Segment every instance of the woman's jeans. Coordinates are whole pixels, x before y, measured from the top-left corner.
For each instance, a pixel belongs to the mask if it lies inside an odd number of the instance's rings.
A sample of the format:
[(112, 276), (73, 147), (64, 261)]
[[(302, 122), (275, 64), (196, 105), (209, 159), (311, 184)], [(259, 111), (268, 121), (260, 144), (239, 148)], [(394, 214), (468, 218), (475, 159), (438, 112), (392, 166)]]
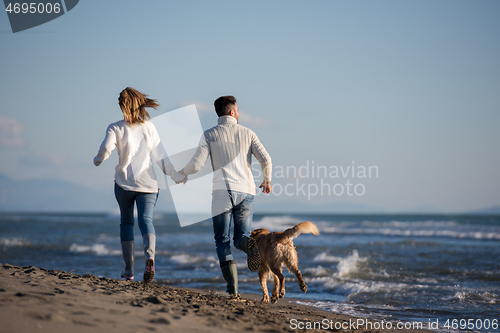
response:
[(155, 193), (147, 193), (131, 191), (127, 191), (123, 189), (115, 183), (115, 196), (120, 208), (121, 217), (120, 232), (120, 237), (122, 242), (127, 241), (134, 241), (134, 202), (137, 206), (138, 224), (142, 235), (150, 234), (155, 235), (155, 229), (153, 225), (153, 220), (154, 208), (156, 204), (159, 192)]
[(217, 255), (221, 264), (233, 259), (230, 247), (230, 235), (231, 217), (234, 221), (234, 233), (233, 240), (235, 247), (239, 249), (239, 243), (243, 237), (249, 237), (251, 234), (251, 226), (253, 214), (253, 204), (254, 196), (250, 194), (236, 191), (218, 190), (213, 192), (212, 209), (212, 216), (214, 233)]

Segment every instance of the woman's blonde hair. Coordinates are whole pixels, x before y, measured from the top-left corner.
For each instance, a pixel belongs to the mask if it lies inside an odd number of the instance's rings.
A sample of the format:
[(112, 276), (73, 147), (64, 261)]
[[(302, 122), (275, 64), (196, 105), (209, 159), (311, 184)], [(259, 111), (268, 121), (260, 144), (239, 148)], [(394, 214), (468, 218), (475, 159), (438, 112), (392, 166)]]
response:
[(147, 107), (156, 109), (159, 105), (156, 100), (147, 98), (148, 95), (142, 93), (137, 90), (130, 87), (126, 87), (120, 94), (119, 99), (118, 97), (120, 107), (124, 115), (124, 118), (128, 123), (133, 124), (144, 123), (147, 119), (151, 119), (151, 117), (145, 108)]

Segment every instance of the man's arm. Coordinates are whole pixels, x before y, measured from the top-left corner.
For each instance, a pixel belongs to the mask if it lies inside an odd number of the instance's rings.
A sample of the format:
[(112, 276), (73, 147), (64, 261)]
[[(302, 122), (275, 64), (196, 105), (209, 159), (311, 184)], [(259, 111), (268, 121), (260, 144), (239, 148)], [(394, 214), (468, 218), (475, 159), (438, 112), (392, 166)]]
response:
[(251, 151), (252, 153), (260, 163), (263, 174), (264, 179), (263, 183), (258, 187), (262, 189), (263, 193), (267, 194), (271, 192), (272, 165), (271, 157), (270, 156), (261, 143), (257, 136), (253, 132), (251, 147)]
[(270, 193), (272, 188), (271, 187), (271, 182), (265, 182), (265, 181), (258, 187), (261, 188), (262, 188), (262, 192), (266, 194), (269, 194)]
[(187, 176), (188, 175), (193, 174), (199, 171), (204, 165), (210, 154), (210, 147), (208, 143), (205, 139), (204, 134), (201, 139), (198, 147), (195, 153), (191, 159), (187, 164), (180, 172), (182, 174)]

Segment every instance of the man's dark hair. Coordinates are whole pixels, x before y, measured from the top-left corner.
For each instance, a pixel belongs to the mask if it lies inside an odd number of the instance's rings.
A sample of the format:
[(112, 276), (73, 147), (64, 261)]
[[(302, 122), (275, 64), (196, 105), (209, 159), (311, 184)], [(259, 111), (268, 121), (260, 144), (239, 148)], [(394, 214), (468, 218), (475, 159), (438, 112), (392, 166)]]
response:
[(229, 115), (232, 108), (236, 103), (236, 98), (233, 96), (222, 96), (215, 100), (214, 104), (215, 110), (217, 114), (219, 117)]

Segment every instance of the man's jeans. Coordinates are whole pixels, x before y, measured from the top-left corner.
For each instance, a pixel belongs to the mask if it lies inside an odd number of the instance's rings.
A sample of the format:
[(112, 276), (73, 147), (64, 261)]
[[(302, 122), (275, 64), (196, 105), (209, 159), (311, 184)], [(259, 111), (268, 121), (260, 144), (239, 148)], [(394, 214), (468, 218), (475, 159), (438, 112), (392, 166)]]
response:
[(115, 196), (120, 208), (121, 215), (120, 234), (121, 241), (134, 241), (134, 202), (137, 206), (138, 224), (142, 235), (149, 234), (155, 235), (155, 230), (153, 223), (154, 208), (156, 204), (159, 192), (155, 193), (147, 193), (131, 191), (126, 191), (115, 183)]
[(230, 233), (231, 217), (234, 221), (234, 230), (233, 243), (235, 247), (239, 249), (239, 245), (240, 241), (244, 236), (249, 237), (251, 233), (251, 226), (253, 214), (253, 205), (254, 195), (246, 193), (234, 191), (217, 190), (213, 192), (212, 209), (212, 215), (214, 234), (217, 254), (220, 264), (233, 259), (230, 247)]

